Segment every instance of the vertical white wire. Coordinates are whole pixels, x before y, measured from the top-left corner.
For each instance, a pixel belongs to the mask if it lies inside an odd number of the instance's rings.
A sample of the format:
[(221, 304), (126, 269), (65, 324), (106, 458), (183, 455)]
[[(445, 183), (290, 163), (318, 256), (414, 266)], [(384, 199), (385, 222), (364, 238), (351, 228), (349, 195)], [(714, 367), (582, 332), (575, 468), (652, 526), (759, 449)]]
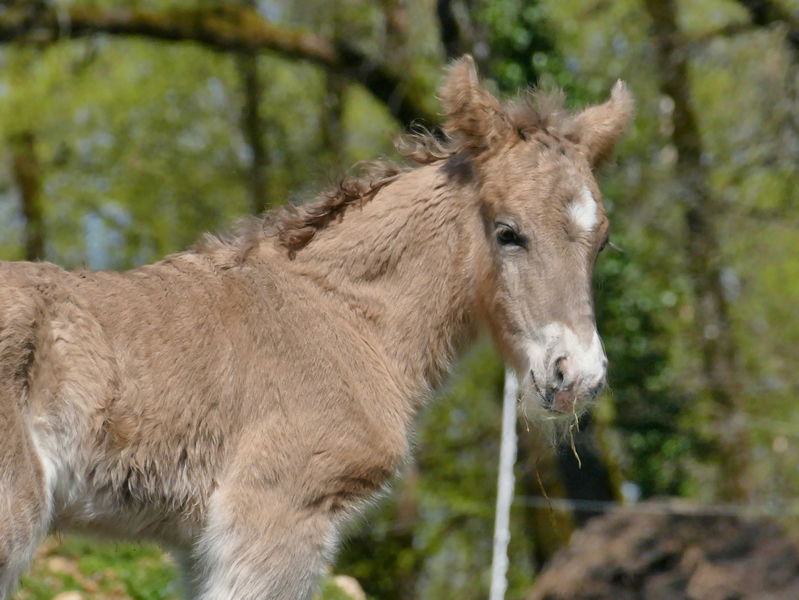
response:
[(500, 452), (497, 495), (491, 575), (490, 600), (503, 600), (507, 586), (508, 553), (507, 549), (510, 538), (509, 520), (514, 488), (514, 466), (516, 459), (516, 402), (518, 391), (518, 381), (513, 370), (506, 367), (503, 399), (502, 422), (502, 434)]

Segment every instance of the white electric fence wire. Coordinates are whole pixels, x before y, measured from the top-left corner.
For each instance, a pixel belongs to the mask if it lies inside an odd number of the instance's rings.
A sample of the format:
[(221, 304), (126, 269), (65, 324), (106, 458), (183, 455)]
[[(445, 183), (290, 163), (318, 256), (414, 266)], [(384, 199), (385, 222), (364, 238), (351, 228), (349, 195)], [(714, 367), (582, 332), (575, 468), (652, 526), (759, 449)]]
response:
[(491, 575), (490, 600), (503, 600), (507, 587), (508, 554), (507, 550), (510, 537), (510, 510), (513, 502), (514, 486), (514, 465), (516, 461), (517, 438), (516, 433), (516, 404), (518, 392), (518, 384), (516, 376), (512, 369), (507, 368), (505, 374), (502, 416), (502, 428), (498, 480)]

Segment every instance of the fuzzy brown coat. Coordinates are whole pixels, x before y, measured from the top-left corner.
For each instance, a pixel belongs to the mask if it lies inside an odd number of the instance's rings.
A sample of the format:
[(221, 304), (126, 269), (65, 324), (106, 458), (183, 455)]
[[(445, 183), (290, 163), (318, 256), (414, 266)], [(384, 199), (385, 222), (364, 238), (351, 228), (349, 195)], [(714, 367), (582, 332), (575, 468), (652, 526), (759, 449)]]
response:
[[(422, 167), (385, 170), (368, 182), (352, 181), (315, 203), (254, 221), (228, 240), (210, 238), (198, 248), (128, 272), (67, 271), (48, 263), (0, 263), (0, 599), (5, 599), (44, 534), (63, 527), (159, 541), (176, 552), (184, 565), (189, 596), (209, 599), (308, 598), (333, 546), (341, 520), (381, 489), (407, 455), (410, 420), (481, 323), (487, 323), (509, 362), (535, 384), (536, 401), (575, 404), (596, 390), (605, 371), (581, 375), (579, 353), (595, 336), (590, 291), (591, 268), (608, 229), (591, 169), (608, 152), (630, 118), (631, 102), (624, 88), (617, 88), (610, 102), (574, 116), (517, 105), (502, 105), (480, 86), (470, 59), (454, 65), (442, 91), (452, 141), (443, 146), (426, 137), (408, 152)], [(525, 353), (538, 327), (557, 320), (583, 347), (554, 351), (556, 366), (540, 372)], [(567, 220), (569, 202), (581, 189), (594, 194), (596, 226), (580, 232)], [(511, 215), (519, 244), (510, 244), (504, 215)], [(560, 383), (544, 392), (539, 388), (557, 375)], [(559, 287), (556, 278), (572, 279)]]

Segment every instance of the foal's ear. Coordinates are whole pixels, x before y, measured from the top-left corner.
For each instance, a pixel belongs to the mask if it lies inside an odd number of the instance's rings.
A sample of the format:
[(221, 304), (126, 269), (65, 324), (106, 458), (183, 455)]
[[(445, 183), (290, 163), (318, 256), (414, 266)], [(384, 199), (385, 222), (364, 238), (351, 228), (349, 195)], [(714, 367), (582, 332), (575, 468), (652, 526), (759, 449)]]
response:
[(590, 107), (575, 115), (567, 125), (565, 133), (567, 138), (581, 145), (585, 149), (591, 165), (597, 165), (610, 156), (614, 147), (631, 123), (634, 115), (634, 100), (626, 85), (620, 79), (613, 87), (610, 99), (603, 104)]
[(470, 55), (466, 55), (451, 64), (439, 92), (440, 99), (445, 112), (444, 130), (452, 136), (460, 139), (465, 147), (477, 153), (481, 152), (489, 147), (510, 130), (508, 118), (499, 101), (486, 89), (480, 83), (474, 61)]

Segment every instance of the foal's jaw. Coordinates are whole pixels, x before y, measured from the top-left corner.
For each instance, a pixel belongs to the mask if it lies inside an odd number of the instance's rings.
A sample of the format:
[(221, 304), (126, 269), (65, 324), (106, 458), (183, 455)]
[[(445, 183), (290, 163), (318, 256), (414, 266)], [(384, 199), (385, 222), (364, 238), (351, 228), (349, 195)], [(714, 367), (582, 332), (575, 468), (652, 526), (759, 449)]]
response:
[(539, 410), (543, 409), (553, 415), (575, 415), (585, 410), (591, 400), (597, 397), (605, 385), (607, 370), (607, 361), (601, 341), (594, 327), (589, 335), (578, 336), (572, 328), (562, 323), (553, 322), (543, 327), (525, 344), (524, 353), (528, 360), (522, 376), (522, 398), (526, 407)]

